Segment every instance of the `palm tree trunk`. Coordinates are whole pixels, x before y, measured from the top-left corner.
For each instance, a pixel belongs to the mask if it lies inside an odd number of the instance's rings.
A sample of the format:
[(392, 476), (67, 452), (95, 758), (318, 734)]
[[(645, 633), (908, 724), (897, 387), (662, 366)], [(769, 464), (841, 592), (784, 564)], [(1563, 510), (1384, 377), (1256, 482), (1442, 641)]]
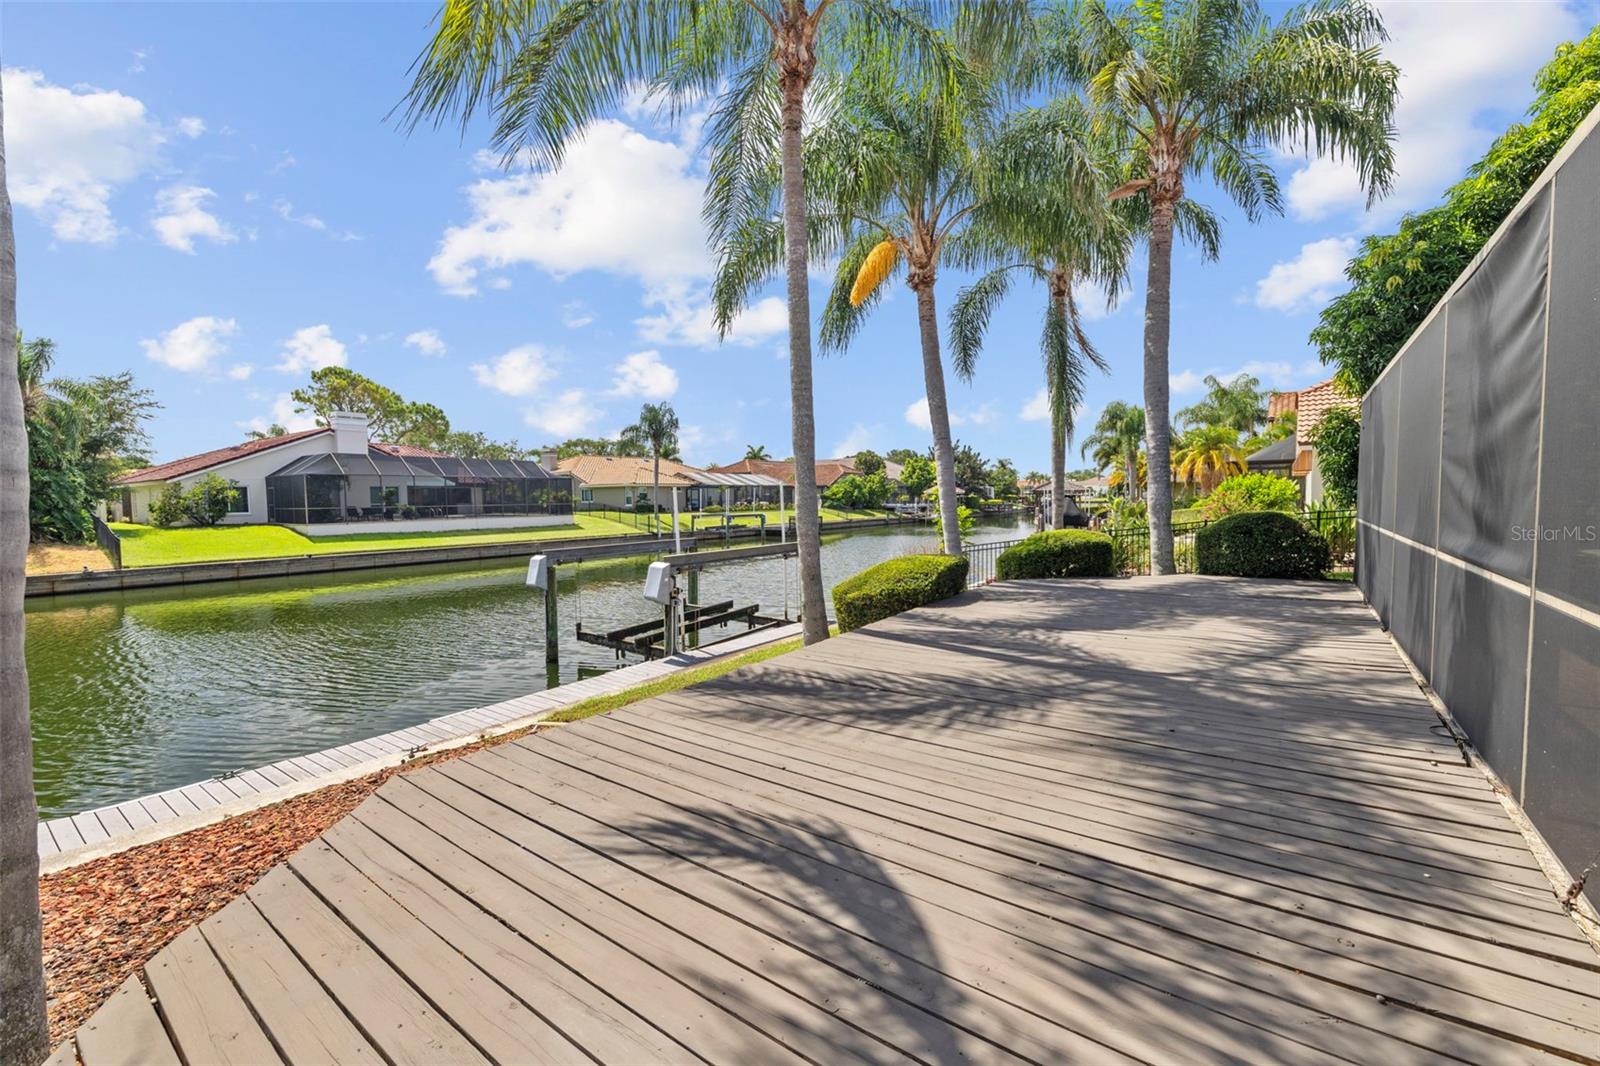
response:
[(659, 446), (654, 446), (652, 450), (653, 464), (653, 483), (652, 500), (654, 519), (655, 532), (658, 537), (662, 534), (660, 527), (660, 518), (661, 510), (659, 502), (659, 467), (660, 451)]
[(795, 518), (804, 644), (808, 645), (827, 639), (826, 597), (820, 565), (820, 520), (815, 468), (815, 434), (808, 262), (807, 215), (802, 153), (805, 92), (815, 65), (810, 36), (802, 28), (791, 26), (779, 37), (782, 98), (781, 168), (789, 324), (792, 442), (795, 466)]
[(1051, 440), (1051, 486), (1053, 513), (1053, 526), (1058, 529), (1064, 527), (1065, 471), (1067, 441), (1064, 422), (1059, 419), (1052, 419)]
[(11, 202), (7, 191), (3, 125), (3, 103), (0, 99), (0, 1063), (33, 1066), (49, 1053), (38, 885), (39, 867), (28, 684), (24, 654), (24, 575), (28, 536), (29, 479), (26, 432), (17, 375), (16, 260)]
[(953, 459), (953, 447), (945, 388), (932, 274), (915, 287), (917, 301), (927, 401), (934, 447), (939, 501), (943, 551), (950, 555), (962, 554)]
[(1144, 386), (1147, 462), (1146, 498), (1148, 506), (1151, 570), (1153, 576), (1175, 573), (1171, 515), (1172, 510), (1170, 450), (1171, 444), (1169, 363), (1171, 271), (1173, 234), (1173, 204), (1158, 198), (1152, 208), (1145, 317), (1144, 352)]

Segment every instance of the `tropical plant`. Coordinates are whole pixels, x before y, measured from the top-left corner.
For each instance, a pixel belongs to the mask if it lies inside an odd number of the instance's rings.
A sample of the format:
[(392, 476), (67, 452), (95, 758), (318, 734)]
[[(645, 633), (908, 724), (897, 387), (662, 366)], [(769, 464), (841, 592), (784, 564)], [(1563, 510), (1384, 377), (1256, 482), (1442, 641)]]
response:
[(932, 461), (922, 454), (911, 452), (902, 461), (902, 469), (899, 481), (902, 488), (913, 502), (919, 501), (936, 482), (936, 474)]
[(885, 459), (873, 450), (863, 450), (854, 456), (854, 465), (857, 472), (868, 475), (883, 472), (885, 468)]
[(1001, 500), (1015, 499), (1020, 493), (1019, 476), (1013, 463), (1009, 459), (1003, 458), (994, 462), (988, 469), (988, 484), (995, 497)]
[(830, 297), (824, 309), (819, 338), (824, 350), (844, 350), (883, 295), (883, 283), (902, 270), (915, 296), (925, 392), (943, 520), (943, 547), (950, 554), (959, 552), (955, 461), (934, 290), (940, 268), (950, 256), (950, 244), (961, 241), (986, 192), (984, 143), (995, 103), (994, 87), (971, 79), (955, 84), (909, 84), (867, 69), (849, 83), (843, 104), (809, 137), (808, 161), (818, 192), (819, 209), (842, 228), (844, 250)]
[(893, 485), (881, 471), (870, 474), (851, 474), (843, 476), (833, 483), (824, 494), (824, 499), (833, 506), (849, 509), (872, 509), (882, 507), (893, 493)]
[(296, 413), (313, 413), (318, 425), (328, 426), (333, 412), (351, 412), (366, 415), (370, 436), (377, 441), (425, 445), (449, 432), (449, 421), (441, 409), (432, 404), (407, 401), (396, 392), (372, 379), (340, 366), (328, 366), (311, 371), (311, 385), (291, 391)]
[(38, 891), (39, 863), (23, 603), (29, 523), (28, 443), (18, 377), (17, 280), (16, 246), (6, 167), (3, 99), (0, 99), (0, 344), (11, 350), (0, 350), (0, 486), (0, 590), (0, 692), (0, 1055), (9, 1063), (40, 1063), (50, 1052), (42, 952), (42, 926)]
[(1246, 454), (1238, 444), (1238, 431), (1230, 426), (1218, 425), (1201, 425), (1183, 432), (1177, 439), (1173, 455), (1175, 475), (1185, 483), (1197, 486), (1202, 493), (1208, 492), (1229, 475), (1246, 472)]
[(1316, 458), (1322, 477), (1326, 500), (1338, 507), (1354, 507), (1357, 501), (1359, 453), (1361, 431), (1358, 411), (1350, 408), (1336, 407), (1327, 412), (1309, 435), (1309, 441), (1316, 450)]
[(744, 456), (744, 460), (765, 460), (769, 458), (767, 448), (763, 445), (749, 444), (746, 448)]
[(1083, 441), (1079, 454), (1091, 458), (1099, 472), (1115, 466), (1110, 480), (1113, 488), (1123, 485), (1130, 500), (1140, 499), (1140, 486), (1144, 480), (1141, 467), (1142, 453), (1145, 437), (1145, 418), (1143, 409), (1120, 401), (1111, 401), (1102, 411), (1096, 422), (1092, 434)]
[(591, 438), (571, 438), (557, 446), (558, 459), (566, 459), (581, 455), (590, 455), (620, 457), (643, 457), (649, 453), (642, 446), (617, 439)]
[[(963, 503), (955, 507), (955, 538), (958, 546), (969, 540), (976, 524), (976, 513)], [(945, 537), (944, 512), (937, 508), (933, 515), (934, 528), (941, 540), (941, 544), (947, 543), (949, 538)]]
[(1297, 412), (1288, 411), (1281, 414), (1260, 432), (1247, 439), (1241, 446), (1248, 456), (1278, 441), (1295, 437), (1297, 424)]
[(642, 405), (637, 422), (623, 429), (620, 436), (623, 441), (646, 448), (652, 457), (653, 489), (650, 502), (655, 516), (655, 529), (660, 534), (660, 461), (662, 457), (676, 455), (678, 447), (679, 420), (669, 403)]
[(1191, 426), (1223, 426), (1232, 429), (1238, 435), (1251, 436), (1268, 417), (1265, 396), (1256, 377), (1242, 373), (1226, 383), (1210, 373), (1203, 378), (1208, 393), (1202, 400), (1177, 412), (1177, 419)]
[(263, 429), (250, 429), (247, 435), (249, 439), (256, 440), (273, 439), (287, 435), (289, 431), (282, 423), (273, 422)]
[[(1066, 450), (1074, 433), (1073, 414), (1082, 401), (1087, 363), (1105, 371), (1107, 366), (1085, 332), (1074, 289), (1083, 284), (1099, 286), (1114, 301), (1123, 281), (1134, 231), (1128, 212), (1118, 210), (1107, 198), (1116, 164), (1117, 145), (1102, 137), (1077, 98), (1066, 98), (1043, 108), (1027, 110), (1009, 120), (992, 153), (998, 158), (996, 183), (1001, 193), (980, 203), (972, 231), (970, 258), (992, 269), (958, 294), (950, 315), (953, 366), (961, 377), (971, 379), (990, 317), (1018, 275), (1042, 285), (1046, 294), (1040, 349), (1049, 408), (1052, 500), (1064, 499)], [(1039, 152), (1038, 146), (1055, 140), (1074, 146), (1068, 152)], [(1066, 523), (1066, 509), (1057, 507), (1055, 521), (1058, 528)]]
[(1336, 368), (1339, 386), (1349, 395), (1364, 394), (1582, 122), (1600, 102), (1600, 27), (1595, 27), (1579, 42), (1561, 44), (1552, 60), (1535, 76), (1536, 98), (1528, 110), (1528, 121), (1512, 125), (1469, 170), (1466, 178), (1447, 191), (1441, 205), (1405, 217), (1395, 233), (1365, 237), (1344, 271), (1351, 288), (1327, 305), (1310, 337), (1324, 363)]
[(204, 527), (215, 526), (228, 514), (232, 504), (238, 495), (238, 487), (215, 473), (207, 473), (192, 484), (183, 494), (183, 513), (195, 525)]
[(1295, 481), (1278, 475), (1257, 472), (1242, 474), (1227, 479), (1199, 504), (1201, 513), (1206, 520), (1214, 520), (1236, 513), (1262, 511), (1298, 512), (1301, 503), (1299, 487)]
[(1392, 122), (1399, 72), (1377, 50), (1385, 35), (1378, 11), (1365, 0), (1322, 0), (1291, 9), (1274, 23), (1254, 0), (1138, 0), (1113, 6), (1104, 0), (1065, 0), (1042, 17), (1041, 71), (1067, 84), (1084, 88), (1101, 121), (1123, 131), (1128, 151), (1124, 182), (1112, 197), (1138, 197), (1147, 213), (1149, 254), (1145, 314), (1145, 400), (1149, 461), (1151, 567), (1154, 574), (1173, 573), (1169, 359), (1172, 245), (1175, 229), (1181, 229), (1186, 180), (1200, 176), (1219, 186), (1253, 222), (1264, 212), (1282, 211), (1272, 155), (1286, 145), (1352, 162), (1370, 200), (1387, 191), (1393, 180)]
[[(723, 260), (741, 260), (744, 285), (719, 285), (714, 301), (719, 328), (725, 335), (754, 286), (782, 268), (787, 280), (792, 431), (796, 466), (796, 516), (804, 638), (809, 645), (828, 636), (820, 558), (808, 272), (810, 248), (803, 138), (808, 92), (819, 75), (826, 82), (866, 63), (903, 65), (947, 82), (959, 75), (944, 36), (931, 25), (957, 5), (929, 0), (895, 3), (890, 0), (703, 0), (697, 3), (613, 3), (591, 0), (531, 4), (521, 0), (446, 0), (432, 41), (418, 59), (406, 109), (409, 124), (455, 116), (465, 126), (482, 105), (497, 118), (493, 140), (508, 162), (520, 157), (559, 164), (566, 145), (646, 82), (676, 107), (715, 94), (715, 104), (705, 126), (712, 150), (705, 216)], [(975, 37), (1000, 53), (1017, 48), (1031, 25), (1025, 3), (976, 4), (968, 17)], [(745, 197), (752, 170), (772, 170), (779, 174), (759, 205)], [(765, 250), (753, 259), (743, 253), (753, 244)]]

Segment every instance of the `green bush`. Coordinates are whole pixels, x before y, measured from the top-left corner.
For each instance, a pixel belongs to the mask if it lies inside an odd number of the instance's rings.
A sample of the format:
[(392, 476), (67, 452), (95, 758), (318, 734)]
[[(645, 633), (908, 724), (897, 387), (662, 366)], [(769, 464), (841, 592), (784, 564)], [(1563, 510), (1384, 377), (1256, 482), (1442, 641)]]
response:
[(1076, 529), (1060, 529), (1033, 534), (1020, 543), (1001, 553), (996, 560), (996, 577), (1001, 580), (1037, 578), (1106, 577), (1116, 576), (1113, 539), (1105, 534)]
[(1317, 578), (1330, 568), (1330, 548), (1326, 539), (1305, 527), (1296, 517), (1278, 511), (1262, 511), (1232, 515), (1202, 529), (1196, 535), (1196, 572), (1201, 574), (1271, 578)]
[(1209, 520), (1219, 519), (1230, 514), (1265, 511), (1298, 512), (1300, 508), (1300, 491), (1296, 481), (1277, 475), (1262, 473), (1248, 473), (1227, 478), (1198, 506), (1201, 516)]
[(170, 527), (182, 521), (187, 517), (184, 507), (184, 492), (179, 484), (170, 482), (163, 486), (159, 494), (150, 502), (149, 509), (150, 522), (155, 526), (162, 528)]
[(836, 618), (841, 631), (849, 631), (904, 611), (951, 597), (964, 591), (969, 565), (965, 556), (931, 555), (915, 555), (892, 559), (869, 568), (837, 585), (833, 591)]

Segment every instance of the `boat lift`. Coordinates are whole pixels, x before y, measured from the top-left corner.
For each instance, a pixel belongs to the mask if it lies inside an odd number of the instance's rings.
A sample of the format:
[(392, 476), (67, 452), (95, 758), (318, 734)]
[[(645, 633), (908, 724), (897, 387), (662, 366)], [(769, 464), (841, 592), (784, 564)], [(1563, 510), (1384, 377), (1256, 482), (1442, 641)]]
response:
[[(643, 597), (661, 608), (662, 618), (602, 632), (585, 630), (580, 619), (575, 630), (578, 640), (611, 648), (619, 653), (634, 653), (650, 659), (666, 657), (697, 644), (701, 630), (734, 622), (745, 621), (748, 632), (785, 624), (789, 619), (760, 614), (758, 603), (738, 607), (732, 600), (711, 604), (698, 603), (699, 572), (713, 566), (767, 557), (784, 558), (798, 554), (798, 544), (791, 542), (692, 552), (677, 552), (649, 565)], [(552, 664), (558, 661), (559, 628), (556, 604), (556, 563), (569, 561), (562, 552), (533, 556), (529, 562), (526, 584), (544, 591), (546, 662)]]

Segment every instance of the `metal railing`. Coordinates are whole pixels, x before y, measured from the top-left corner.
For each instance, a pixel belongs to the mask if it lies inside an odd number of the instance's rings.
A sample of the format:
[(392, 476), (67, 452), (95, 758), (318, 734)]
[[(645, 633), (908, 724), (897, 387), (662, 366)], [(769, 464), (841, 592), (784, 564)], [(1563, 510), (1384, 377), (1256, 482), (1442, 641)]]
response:
[(996, 561), (999, 555), (1007, 549), (1021, 543), (1024, 537), (1009, 540), (980, 543), (968, 543), (963, 545), (963, 553), (969, 562), (969, 570), (967, 578), (967, 587), (972, 588), (987, 584), (996, 578)]
[[(1312, 508), (1295, 516), (1310, 529), (1328, 538), (1332, 551), (1334, 572), (1347, 572), (1354, 566), (1355, 544), (1355, 509)], [(1148, 525), (1100, 529), (1112, 539), (1115, 563), (1120, 574), (1149, 575), (1150, 569)], [(1209, 524), (1208, 520), (1173, 524), (1175, 568), (1178, 573), (1193, 573), (1195, 569), (1195, 535)]]
[(119, 570), (123, 568), (121, 545), (120, 537), (97, 515), (91, 514), (97, 542), (99, 546), (110, 559), (113, 569)]

